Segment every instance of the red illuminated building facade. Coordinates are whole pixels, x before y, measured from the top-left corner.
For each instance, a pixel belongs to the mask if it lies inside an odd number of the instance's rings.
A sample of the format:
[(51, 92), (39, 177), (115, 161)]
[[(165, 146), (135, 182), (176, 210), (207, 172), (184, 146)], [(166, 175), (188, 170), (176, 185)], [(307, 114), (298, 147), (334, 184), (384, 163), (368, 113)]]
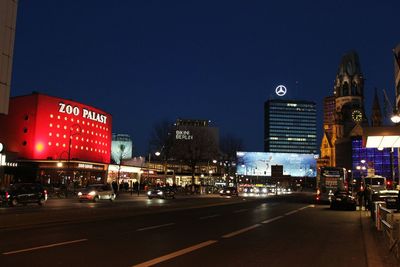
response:
[[(110, 162), (112, 134), (112, 119), (111, 115), (99, 109), (70, 100), (50, 96), (38, 93), (34, 93), (30, 95), (14, 97), (10, 99), (9, 115), (0, 115), (0, 139), (4, 144), (7, 151), (17, 155), (19, 169), (31, 169), (23, 174), (33, 179), (49, 182), (67, 183), (77, 178), (81, 180), (102, 179), (106, 176), (107, 166)], [(22, 176), (17, 171), (13, 176)], [(20, 179), (24, 177), (14, 177)]]

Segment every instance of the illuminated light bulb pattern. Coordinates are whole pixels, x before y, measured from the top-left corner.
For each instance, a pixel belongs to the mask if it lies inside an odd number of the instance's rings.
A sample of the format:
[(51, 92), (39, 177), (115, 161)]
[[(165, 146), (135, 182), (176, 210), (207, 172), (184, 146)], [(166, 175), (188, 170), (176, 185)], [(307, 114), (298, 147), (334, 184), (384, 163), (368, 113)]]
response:
[[(75, 159), (108, 163), (111, 152), (110, 135), (111, 137), (111, 125), (103, 123), (100, 121), (94, 121), (80, 117), (79, 118), (74, 114), (57, 114), (57, 112), (47, 112), (46, 117), (47, 124), (44, 125), (46, 139), (44, 143), (44, 149), (48, 155), (53, 155), (53, 158), (59, 158), (61, 154), (63, 159), (66, 159), (68, 153), (69, 142), (71, 142), (70, 151), (70, 157)], [(108, 115), (107, 119), (111, 122), (111, 116)], [(91, 107), (82, 106), (87, 109)]]

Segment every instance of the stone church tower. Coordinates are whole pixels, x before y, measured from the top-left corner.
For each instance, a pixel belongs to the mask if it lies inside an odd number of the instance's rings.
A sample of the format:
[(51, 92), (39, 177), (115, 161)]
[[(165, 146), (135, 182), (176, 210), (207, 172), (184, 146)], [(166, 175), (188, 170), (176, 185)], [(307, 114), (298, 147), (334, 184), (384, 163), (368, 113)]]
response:
[(375, 87), (375, 93), (372, 108), (371, 122), (371, 126), (374, 127), (382, 126), (382, 114), (379, 102), (378, 93), (377, 95), (377, 90)]
[[(326, 98), (334, 100), (334, 105), (324, 107), (324, 118), (330, 118), (324, 122), (324, 132), (321, 144), (321, 156), (318, 162), (318, 166), (336, 166), (351, 169), (351, 162), (352, 148), (351, 139), (355, 136), (361, 136), (363, 133), (362, 128), (368, 126), (368, 120), (364, 108), (364, 80), (360, 65), (358, 56), (356, 52), (352, 51), (343, 56), (337, 72), (333, 90), (333, 97)], [(329, 117), (327, 114), (331, 114)]]

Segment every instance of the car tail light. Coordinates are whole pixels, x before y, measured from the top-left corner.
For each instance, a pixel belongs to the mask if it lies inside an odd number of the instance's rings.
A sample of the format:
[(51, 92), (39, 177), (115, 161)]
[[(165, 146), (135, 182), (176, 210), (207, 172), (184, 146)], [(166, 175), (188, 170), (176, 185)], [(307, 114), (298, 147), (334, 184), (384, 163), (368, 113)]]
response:
[(44, 194), (47, 195), (47, 190), (44, 190)]
[(8, 199), (10, 198), (10, 194), (7, 192), (5, 192), (5, 196), (7, 200)]

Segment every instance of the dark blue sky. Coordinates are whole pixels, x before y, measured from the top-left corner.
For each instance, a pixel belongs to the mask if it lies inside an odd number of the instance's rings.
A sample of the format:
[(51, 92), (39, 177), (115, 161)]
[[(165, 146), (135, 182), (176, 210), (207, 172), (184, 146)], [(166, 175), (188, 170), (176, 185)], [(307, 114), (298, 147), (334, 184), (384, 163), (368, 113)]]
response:
[(393, 97), (394, 78), (392, 49), (400, 42), (400, 0), (376, 1), (233, 1), (173, 1), (127, 0), (123, 1), (87, 0), (83, 1), (51, 0), (32, 1), (20, 0), (18, 14), (13, 71), (12, 96), (28, 94), (34, 91), (71, 99), (101, 108), (113, 115), (113, 132), (131, 134), (134, 141), (135, 154), (144, 154), (147, 150), (149, 136), (155, 123), (167, 119), (173, 121), (177, 118), (209, 119), (219, 128), (222, 135), (228, 133), (242, 138), (248, 151), (263, 151), (263, 105), (278, 84), (286, 84), (292, 98), (315, 101), (318, 106), (318, 129), (321, 136), (323, 96), (332, 95), (335, 76), (342, 55), (349, 50), (356, 50), (360, 57), (362, 70), (366, 79), (365, 90), (368, 115), (374, 87), (383, 88)]

